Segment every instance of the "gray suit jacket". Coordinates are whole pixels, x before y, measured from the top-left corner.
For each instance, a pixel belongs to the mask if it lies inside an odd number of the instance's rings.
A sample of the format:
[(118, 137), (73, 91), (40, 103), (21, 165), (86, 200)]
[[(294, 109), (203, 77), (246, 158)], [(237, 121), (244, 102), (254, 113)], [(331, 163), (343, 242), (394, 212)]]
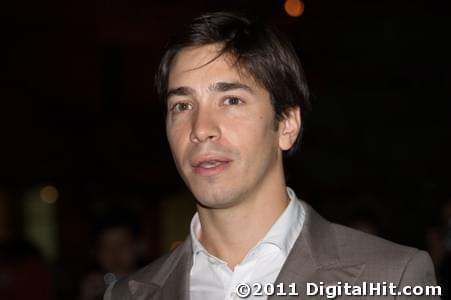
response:
[[(276, 283), (282, 282), (287, 284), (295, 282), (300, 296), (296, 297), (284, 296), (272, 296), (267, 299), (326, 299), (326, 296), (305, 296), (306, 284), (308, 282), (336, 285), (340, 282), (355, 285), (360, 285), (364, 282), (391, 282), (398, 286), (412, 285), (435, 285), (435, 275), (431, 260), (427, 253), (413, 248), (403, 246), (336, 224), (326, 221), (309, 206), (303, 202), (303, 206), (306, 211), (306, 218), (302, 230), (278, 276)], [(130, 299), (141, 300), (161, 299), (166, 300), (189, 300), (189, 276), (192, 263), (192, 249), (191, 240), (188, 236), (185, 242), (171, 252), (160, 258), (137, 272), (110, 285), (105, 294), (104, 300), (126, 300)], [(439, 297), (413, 296), (390, 296), (382, 297), (374, 296), (373, 299), (440, 299)], [(360, 298), (355, 296), (349, 297), (343, 296), (338, 298), (356, 300)]]

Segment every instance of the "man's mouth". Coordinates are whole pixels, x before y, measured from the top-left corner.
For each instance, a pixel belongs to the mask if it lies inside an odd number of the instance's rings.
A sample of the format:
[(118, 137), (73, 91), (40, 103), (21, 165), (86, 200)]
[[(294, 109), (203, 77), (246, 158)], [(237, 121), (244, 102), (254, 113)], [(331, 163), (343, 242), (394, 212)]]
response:
[(211, 159), (199, 160), (192, 165), (195, 173), (198, 175), (203, 176), (213, 176), (218, 174), (222, 172), (228, 167), (231, 162), (231, 160), (220, 158), (222, 159)]
[(212, 160), (208, 161), (202, 162), (197, 165), (197, 167), (204, 168), (208, 169), (216, 167), (221, 164), (224, 163), (223, 161)]

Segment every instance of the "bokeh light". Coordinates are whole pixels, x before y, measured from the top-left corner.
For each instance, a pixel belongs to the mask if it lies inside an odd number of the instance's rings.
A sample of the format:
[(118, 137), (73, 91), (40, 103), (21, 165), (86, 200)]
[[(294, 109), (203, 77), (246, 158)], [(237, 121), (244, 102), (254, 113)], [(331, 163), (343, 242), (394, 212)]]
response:
[(302, 1), (298, 0), (286, 0), (284, 6), (286, 12), (289, 16), (294, 17), (298, 17), (302, 15), (304, 11), (304, 4)]
[(40, 192), (40, 196), (42, 201), (48, 204), (52, 204), (56, 202), (58, 198), (59, 194), (58, 189), (53, 186), (50, 185), (43, 187)]

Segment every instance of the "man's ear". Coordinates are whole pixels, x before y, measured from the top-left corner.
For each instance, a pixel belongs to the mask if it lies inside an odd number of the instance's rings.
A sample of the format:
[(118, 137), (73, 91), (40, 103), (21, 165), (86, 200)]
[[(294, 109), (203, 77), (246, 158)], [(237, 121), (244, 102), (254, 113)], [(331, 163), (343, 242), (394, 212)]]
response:
[(296, 140), (298, 136), (301, 126), (300, 107), (295, 107), (288, 110), (283, 116), (282, 120), (279, 121), (279, 146), (282, 151), (287, 151), (292, 147)]

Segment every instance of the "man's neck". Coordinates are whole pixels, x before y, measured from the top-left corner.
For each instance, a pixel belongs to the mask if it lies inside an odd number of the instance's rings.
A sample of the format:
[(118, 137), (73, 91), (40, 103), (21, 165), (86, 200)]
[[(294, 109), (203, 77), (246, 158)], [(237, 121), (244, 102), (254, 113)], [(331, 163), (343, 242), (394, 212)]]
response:
[(245, 195), (246, 199), (242, 199), (236, 206), (225, 209), (210, 209), (203, 207), (198, 207), (199, 216), (202, 228), (200, 233), (199, 240), (208, 252), (226, 262), (231, 269), (241, 262), (249, 251), (262, 239), (283, 212), (288, 204), (289, 200), (283, 176), (280, 181), (269, 184), (262, 184), (261, 188), (251, 194)]

